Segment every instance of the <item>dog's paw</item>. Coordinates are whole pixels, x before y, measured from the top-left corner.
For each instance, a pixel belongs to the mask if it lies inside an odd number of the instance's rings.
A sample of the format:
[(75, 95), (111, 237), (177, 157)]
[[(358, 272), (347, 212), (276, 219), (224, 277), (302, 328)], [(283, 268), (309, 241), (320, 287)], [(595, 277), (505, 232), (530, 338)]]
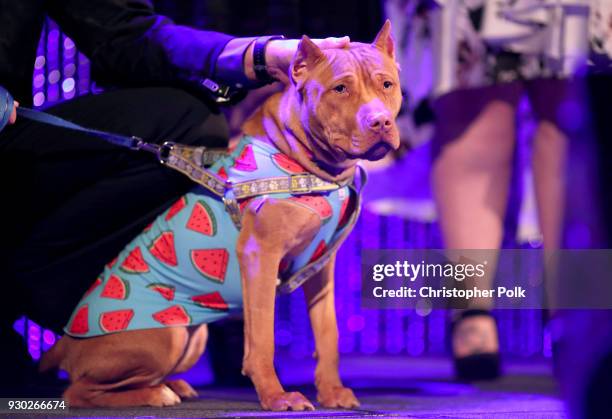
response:
[(275, 411), (284, 411), (291, 410), (295, 411), (314, 410), (313, 404), (304, 396), (299, 392), (284, 392), (266, 396), (261, 398), (261, 404), (264, 409)]
[(199, 397), (197, 391), (188, 383), (182, 379), (178, 379), (174, 380), (170, 380), (165, 382), (165, 384), (183, 399), (195, 398)]
[(323, 389), (319, 389), (317, 396), (317, 400), (324, 408), (351, 408), (358, 407), (361, 405), (351, 389), (343, 386), (335, 386), (333, 387), (328, 387)]
[(148, 404), (154, 407), (172, 406), (180, 403), (181, 401), (180, 397), (170, 388), (166, 384), (161, 384), (150, 388), (151, 392), (148, 399)]

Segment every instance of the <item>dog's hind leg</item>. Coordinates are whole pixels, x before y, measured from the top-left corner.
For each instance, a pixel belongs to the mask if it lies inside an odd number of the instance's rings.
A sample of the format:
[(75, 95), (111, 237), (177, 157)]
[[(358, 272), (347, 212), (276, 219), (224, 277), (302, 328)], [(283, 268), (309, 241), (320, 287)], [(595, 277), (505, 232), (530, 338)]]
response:
[(188, 328), (189, 338), (184, 353), (170, 374), (182, 373), (188, 370), (199, 360), (205, 349), (208, 337), (208, 329), (206, 324), (201, 325)]
[[(181, 373), (190, 369), (200, 358), (205, 349), (208, 336), (208, 329), (206, 324), (195, 327), (188, 328), (189, 334), (189, 340), (183, 356), (178, 362), (171, 374)], [(188, 383), (182, 379), (165, 380), (165, 384), (183, 399), (198, 397), (197, 391)]]
[(189, 335), (187, 328), (173, 327), (125, 332), (82, 340), (71, 340), (70, 350), (63, 364), (70, 375), (72, 384), (63, 394), (69, 406), (78, 407), (117, 407), (149, 405), (154, 406), (165, 406), (180, 403), (180, 398), (170, 387), (163, 383), (166, 378), (183, 359), (188, 347)]

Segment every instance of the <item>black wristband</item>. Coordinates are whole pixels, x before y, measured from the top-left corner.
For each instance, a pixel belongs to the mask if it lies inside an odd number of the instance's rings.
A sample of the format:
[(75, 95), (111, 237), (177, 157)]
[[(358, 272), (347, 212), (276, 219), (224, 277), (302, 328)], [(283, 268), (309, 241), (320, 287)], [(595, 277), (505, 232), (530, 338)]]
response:
[(271, 83), (275, 81), (268, 73), (267, 68), (265, 56), (265, 52), (267, 45), (270, 41), (280, 39), (284, 39), (284, 36), (276, 35), (270, 36), (265, 36), (257, 38), (254, 43), (253, 50), (253, 65), (254, 71), (256, 78), (259, 82), (266, 83)]

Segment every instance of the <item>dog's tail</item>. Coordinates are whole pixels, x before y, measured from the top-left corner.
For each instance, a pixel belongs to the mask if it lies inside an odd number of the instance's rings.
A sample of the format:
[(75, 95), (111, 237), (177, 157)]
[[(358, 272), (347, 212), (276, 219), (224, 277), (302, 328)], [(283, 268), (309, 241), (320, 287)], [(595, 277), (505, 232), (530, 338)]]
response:
[(66, 344), (66, 336), (62, 337), (57, 342), (50, 350), (43, 354), (41, 361), (39, 365), (39, 371), (43, 373), (53, 369), (57, 369), (60, 365), (65, 356)]

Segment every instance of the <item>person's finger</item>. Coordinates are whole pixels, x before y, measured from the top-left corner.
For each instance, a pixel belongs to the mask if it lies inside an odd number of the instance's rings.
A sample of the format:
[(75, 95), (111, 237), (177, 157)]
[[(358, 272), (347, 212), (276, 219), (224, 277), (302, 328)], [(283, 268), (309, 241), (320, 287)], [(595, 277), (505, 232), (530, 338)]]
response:
[(313, 40), (319, 47), (323, 49), (332, 48), (343, 48), (348, 46), (350, 42), (350, 38), (347, 36), (342, 37), (330, 37), (322, 39), (317, 39)]
[(15, 101), (14, 100), (14, 104), (12, 112), (9, 118), (9, 124), (14, 124), (16, 120), (17, 114), (17, 107), (19, 106), (19, 102)]

